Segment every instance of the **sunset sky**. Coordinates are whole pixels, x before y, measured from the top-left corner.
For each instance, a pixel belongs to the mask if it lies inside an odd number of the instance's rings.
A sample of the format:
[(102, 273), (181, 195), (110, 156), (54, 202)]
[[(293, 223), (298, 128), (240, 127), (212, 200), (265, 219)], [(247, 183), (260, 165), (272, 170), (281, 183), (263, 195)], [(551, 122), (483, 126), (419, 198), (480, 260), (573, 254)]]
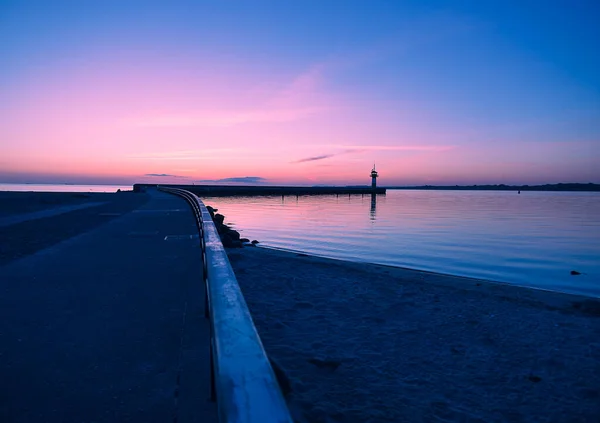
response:
[(562, 1), (292, 1), (230, 0), (218, 1), (0, 0), (0, 182), (97, 183), (205, 183), (237, 179), (268, 184), (366, 184), (374, 162), (381, 175), (379, 185), (462, 184), (525, 184), (600, 181), (600, 2), (578, 0)]

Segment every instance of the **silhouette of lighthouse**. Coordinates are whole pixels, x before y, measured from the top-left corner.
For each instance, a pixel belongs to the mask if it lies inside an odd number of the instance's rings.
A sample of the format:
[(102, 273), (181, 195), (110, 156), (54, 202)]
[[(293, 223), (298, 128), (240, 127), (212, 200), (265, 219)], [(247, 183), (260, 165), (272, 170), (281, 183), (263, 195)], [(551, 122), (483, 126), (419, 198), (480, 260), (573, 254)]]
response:
[(372, 185), (371, 185), (373, 190), (377, 189), (376, 188), (376, 179), (378, 176), (378, 174), (375, 168), (375, 163), (374, 165), (370, 175), (372, 179)]

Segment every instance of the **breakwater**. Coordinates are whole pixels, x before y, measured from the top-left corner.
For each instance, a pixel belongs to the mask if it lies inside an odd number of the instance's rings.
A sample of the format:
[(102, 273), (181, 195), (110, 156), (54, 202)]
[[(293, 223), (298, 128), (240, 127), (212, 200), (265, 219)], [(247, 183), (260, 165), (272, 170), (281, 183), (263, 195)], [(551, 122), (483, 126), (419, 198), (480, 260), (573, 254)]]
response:
[(224, 247), (229, 248), (241, 248), (244, 246), (251, 246), (253, 247), (260, 242), (256, 240), (251, 241), (247, 238), (241, 238), (239, 232), (224, 224), (225, 216), (224, 216), (215, 212), (219, 211), (210, 206), (206, 206), (216, 228)]
[(178, 185), (134, 184), (132, 189), (136, 192), (141, 192), (150, 187), (157, 187), (157, 186), (183, 189), (194, 193), (199, 196), (209, 196), (213, 197), (224, 196), (259, 196), (322, 195), (384, 194), (387, 192), (385, 188), (373, 188), (369, 186), (359, 187), (306, 187), (284, 186), (237, 186), (215, 185)]

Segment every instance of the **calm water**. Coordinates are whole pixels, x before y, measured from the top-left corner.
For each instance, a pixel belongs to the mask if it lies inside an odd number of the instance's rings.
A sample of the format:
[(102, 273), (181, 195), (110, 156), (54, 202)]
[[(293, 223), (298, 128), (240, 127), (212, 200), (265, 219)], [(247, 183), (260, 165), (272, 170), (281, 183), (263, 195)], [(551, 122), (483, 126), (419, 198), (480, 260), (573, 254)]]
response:
[[(505, 192), (479, 191), (443, 191), (389, 190), (387, 195), (379, 195), (373, 202), (370, 196), (329, 196), (218, 198), (206, 198), (204, 203), (217, 207), (244, 237), (261, 240), (261, 245), (306, 252), (322, 256), (384, 264), (487, 279), (547, 289), (600, 296), (600, 193), (593, 193)], [(583, 272), (578, 276), (570, 276), (571, 269)]]
[(131, 185), (86, 185), (64, 184), (4, 184), (0, 183), (0, 191), (24, 191), (47, 192), (115, 192), (119, 189), (123, 190), (131, 190), (133, 189)]

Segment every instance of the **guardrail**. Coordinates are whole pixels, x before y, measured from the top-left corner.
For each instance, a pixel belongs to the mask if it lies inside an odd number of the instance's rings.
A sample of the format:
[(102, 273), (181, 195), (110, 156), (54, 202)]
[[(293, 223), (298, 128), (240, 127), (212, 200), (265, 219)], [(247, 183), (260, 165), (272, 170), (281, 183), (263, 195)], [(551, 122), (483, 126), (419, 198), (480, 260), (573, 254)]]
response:
[(211, 371), (211, 395), (217, 402), (219, 421), (223, 423), (260, 423), (281, 422), (292, 423), (292, 419), (269, 361), (215, 226), (207, 209), (200, 199), (188, 191), (174, 188), (160, 187), (159, 190), (182, 196), (191, 205), (198, 227), (202, 256), (205, 297), (205, 316), (210, 319), (211, 335), (210, 343)]

